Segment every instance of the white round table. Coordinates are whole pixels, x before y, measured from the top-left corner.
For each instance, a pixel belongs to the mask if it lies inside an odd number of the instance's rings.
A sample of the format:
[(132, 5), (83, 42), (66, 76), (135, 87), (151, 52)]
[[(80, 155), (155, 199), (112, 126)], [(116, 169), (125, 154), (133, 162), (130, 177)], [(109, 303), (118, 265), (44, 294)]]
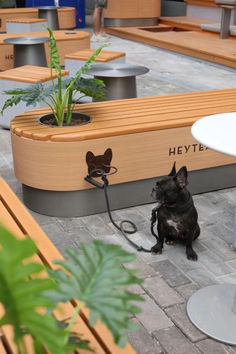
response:
[[(236, 284), (228, 284), (218, 284), (205, 287), (199, 290), (190, 297), (187, 304), (187, 313), (190, 319), (195, 326), (204, 333), (217, 340), (232, 345), (236, 345)], [(236, 156), (236, 112), (227, 113), (217, 114), (205, 117), (195, 122), (192, 127), (192, 135), (197, 141), (209, 148), (222, 153), (232, 156)], [(236, 229), (234, 233), (236, 235)]]

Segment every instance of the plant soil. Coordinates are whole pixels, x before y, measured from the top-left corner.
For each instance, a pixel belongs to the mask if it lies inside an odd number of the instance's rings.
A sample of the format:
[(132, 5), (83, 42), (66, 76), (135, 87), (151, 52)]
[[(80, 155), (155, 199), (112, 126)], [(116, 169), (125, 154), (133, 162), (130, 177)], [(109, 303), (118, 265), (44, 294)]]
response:
[[(86, 124), (90, 122), (89, 118), (87, 115), (81, 114), (72, 114), (72, 117), (71, 124), (68, 125), (66, 122), (66, 118), (65, 118), (62, 126), (77, 126)], [(44, 125), (48, 125), (50, 126), (57, 127), (58, 126), (55, 119), (53, 115), (50, 114), (50, 115), (45, 116), (40, 118), (40, 123)]]

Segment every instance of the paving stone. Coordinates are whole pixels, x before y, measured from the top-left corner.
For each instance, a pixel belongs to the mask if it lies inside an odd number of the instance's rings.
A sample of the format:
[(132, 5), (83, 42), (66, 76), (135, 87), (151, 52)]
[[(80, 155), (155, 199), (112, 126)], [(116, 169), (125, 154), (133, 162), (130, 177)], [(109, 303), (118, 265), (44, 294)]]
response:
[(167, 328), (173, 326), (173, 322), (169, 319), (161, 308), (147, 295), (143, 296), (146, 302), (140, 303), (139, 302), (139, 306), (142, 310), (141, 313), (136, 315), (137, 318), (148, 332), (149, 333), (151, 333), (156, 330)]
[(100, 236), (109, 235), (113, 232), (112, 231), (103, 221), (100, 217), (99, 215), (92, 215), (88, 216), (83, 217), (83, 221), (85, 225), (89, 230), (94, 237)]
[(169, 327), (171, 328), (162, 329), (158, 331), (153, 332), (153, 334), (163, 348), (165, 353), (168, 354), (200, 354), (200, 351), (184, 336), (178, 328), (174, 327)]
[(189, 319), (186, 312), (186, 304), (179, 304), (170, 307), (165, 310), (167, 314), (171, 319), (177, 326), (191, 341), (192, 342), (196, 342), (205, 338), (206, 338), (206, 335), (205, 335), (196, 328)]
[(58, 224), (52, 223), (54, 224), (50, 224), (42, 225), (41, 226), (44, 231), (54, 244), (60, 251), (64, 256), (64, 257), (68, 257), (66, 255), (66, 251), (70, 246), (68, 236), (61, 228)]
[(148, 277), (142, 285), (142, 286), (153, 299), (163, 308), (184, 302), (184, 299), (159, 276), (154, 276), (156, 277), (149, 278)]
[(220, 277), (217, 278), (218, 282), (223, 283), (227, 283), (236, 284), (236, 271), (235, 273), (228, 275)]
[(131, 285), (127, 287), (127, 290), (132, 292), (136, 294), (143, 295), (145, 294), (145, 290), (139, 285), (133, 284), (135, 285)]
[(196, 282), (199, 287), (203, 287), (209, 285), (216, 284), (218, 283), (217, 279), (214, 275), (203, 268), (199, 268), (199, 269), (194, 270), (187, 273), (188, 277), (194, 282)]
[[(168, 257), (171, 261), (174, 264), (185, 273), (192, 270), (193, 270), (198, 268), (202, 266), (198, 262), (194, 262), (187, 259), (185, 251), (185, 245), (181, 244), (176, 244), (172, 245), (165, 245), (165, 247)], [(199, 254), (199, 252), (195, 246), (194, 247), (195, 251)]]
[(92, 243), (94, 239), (91, 235), (87, 228), (83, 227), (79, 227), (67, 232), (67, 233), (70, 245), (72, 245), (69, 247), (74, 248), (81, 249), (81, 243), (87, 244), (91, 244)]
[(137, 269), (141, 270), (137, 273), (137, 276), (144, 279), (146, 278), (155, 276), (157, 273), (152, 267), (144, 262), (142, 258), (138, 257), (137, 256), (136, 260), (131, 263), (127, 263), (125, 266), (126, 268), (131, 269)]
[(221, 260), (225, 260), (223, 261), (230, 260), (234, 260), (235, 258), (235, 251), (223, 240), (218, 237), (214, 236), (215, 237), (211, 237), (206, 240), (203, 241), (203, 244), (210, 250), (219, 256)]
[(196, 342), (196, 346), (200, 349), (201, 353), (206, 354), (234, 354), (235, 352), (235, 347), (231, 347), (222, 343), (215, 341), (211, 339), (207, 338), (207, 339), (200, 341), (197, 344)]
[[(39, 224), (42, 225), (53, 224), (57, 225), (57, 218), (53, 217), (51, 217), (41, 214), (35, 212), (29, 209), (28, 209), (30, 213)], [(60, 231), (63, 231), (63, 228), (60, 227)]]
[(128, 339), (130, 343), (137, 352), (137, 354), (164, 354), (162, 349), (160, 345), (155, 338), (152, 338), (151, 336), (144, 328), (136, 319), (132, 319), (131, 321), (136, 324), (139, 328), (139, 330), (134, 332), (129, 332), (128, 335)]
[(152, 262), (150, 265), (163, 276), (167, 283), (172, 287), (174, 287), (189, 283), (191, 282), (191, 280), (185, 276), (183, 272), (178, 269), (175, 265), (168, 260), (162, 260), (164, 261), (156, 262)]
[(71, 217), (57, 217), (56, 220), (62, 227), (64, 230), (69, 232), (74, 230), (75, 229), (79, 227), (85, 227), (85, 223), (83, 222), (83, 218), (81, 217), (75, 217), (77, 218)]
[(177, 287), (175, 289), (181, 296), (187, 300), (199, 289), (199, 287), (198, 285), (194, 283), (191, 283), (189, 284)]
[(199, 257), (199, 263), (202, 264), (211, 272), (216, 276), (220, 276), (228, 273), (228, 274), (233, 272), (233, 268), (230, 267), (226, 264), (216, 255), (210, 251), (205, 251), (207, 252), (202, 252), (200, 256)]

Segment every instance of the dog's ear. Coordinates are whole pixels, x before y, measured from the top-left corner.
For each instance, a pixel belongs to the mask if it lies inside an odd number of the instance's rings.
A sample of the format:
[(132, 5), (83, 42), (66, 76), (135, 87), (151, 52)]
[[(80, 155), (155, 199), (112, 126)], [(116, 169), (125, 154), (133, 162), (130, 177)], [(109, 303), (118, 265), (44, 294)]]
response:
[(110, 163), (112, 159), (112, 152), (111, 148), (108, 148), (104, 153), (104, 157), (105, 163), (106, 165), (110, 165)]
[(168, 176), (175, 176), (176, 174), (176, 162), (174, 162), (172, 169)]
[(188, 176), (187, 169), (184, 165), (178, 172), (175, 177), (176, 181), (180, 188), (184, 188), (188, 183), (187, 178)]
[(86, 160), (87, 164), (91, 163), (94, 157), (94, 154), (90, 151), (88, 151), (86, 155)]

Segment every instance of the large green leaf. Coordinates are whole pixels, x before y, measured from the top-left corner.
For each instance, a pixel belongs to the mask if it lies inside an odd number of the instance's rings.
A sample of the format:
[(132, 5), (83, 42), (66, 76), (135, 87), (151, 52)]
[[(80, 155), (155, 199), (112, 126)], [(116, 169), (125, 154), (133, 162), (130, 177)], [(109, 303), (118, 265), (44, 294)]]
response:
[[(53, 307), (53, 303), (48, 298), (44, 296), (44, 290), (48, 291), (56, 288), (55, 282), (48, 278), (42, 279), (35, 277), (43, 270), (45, 270), (43, 266), (37, 263), (24, 262), (25, 260), (37, 253), (37, 248), (31, 239), (18, 240), (0, 224), (0, 302), (4, 307), (5, 313), (0, 320), (0, 325), (11, 324), (14, 329), (14, 339), (19, 349), (21, 340), (25, 332), (30, 333), (34, 338), (36, 342), (47, 347), (51, 353), (64, 354), (70, 350), (67, 344), (68, 333), (59, 329), (55, 319), (49, 315), (42, 315), (37, 312), (38, 307), (49, 309)], [(34, 274), (35, 278), (31, 278)]]
[(99, 318), (107, 326), (113, 335), (115, 341), (119, 346), (124, 346), (126, 342), (126, 329), (132, 329), (132, 325), (129, 319), (129, 313), (140, 313), (139, 308), (132, 302), (144, 300), (138, 295), (125, 290), (125, 286), (133, 284), (139, 284), (143, 281), (135, 276), (136, 270), (128, 270), (123, 267), (124, 263), (130, 262), (135, 259), (135, 255), (125, 252), (120, 246), (114, 245), (109, 245), (97, 240), (90, 245), (82, 244), (83, 253), (81, 254), (72, 249), (67, 251), (72, 261), (56, 261), (55, 263), (60, 264), (65, 270), (50, 271), (51, 276), (55, 278), (58, 283), (59, 287), (56, 291), (51, 292), (50, 298), (57, 302), (77, 299), (85, 303), (90, 310), (90, 324), (93, 326)]

